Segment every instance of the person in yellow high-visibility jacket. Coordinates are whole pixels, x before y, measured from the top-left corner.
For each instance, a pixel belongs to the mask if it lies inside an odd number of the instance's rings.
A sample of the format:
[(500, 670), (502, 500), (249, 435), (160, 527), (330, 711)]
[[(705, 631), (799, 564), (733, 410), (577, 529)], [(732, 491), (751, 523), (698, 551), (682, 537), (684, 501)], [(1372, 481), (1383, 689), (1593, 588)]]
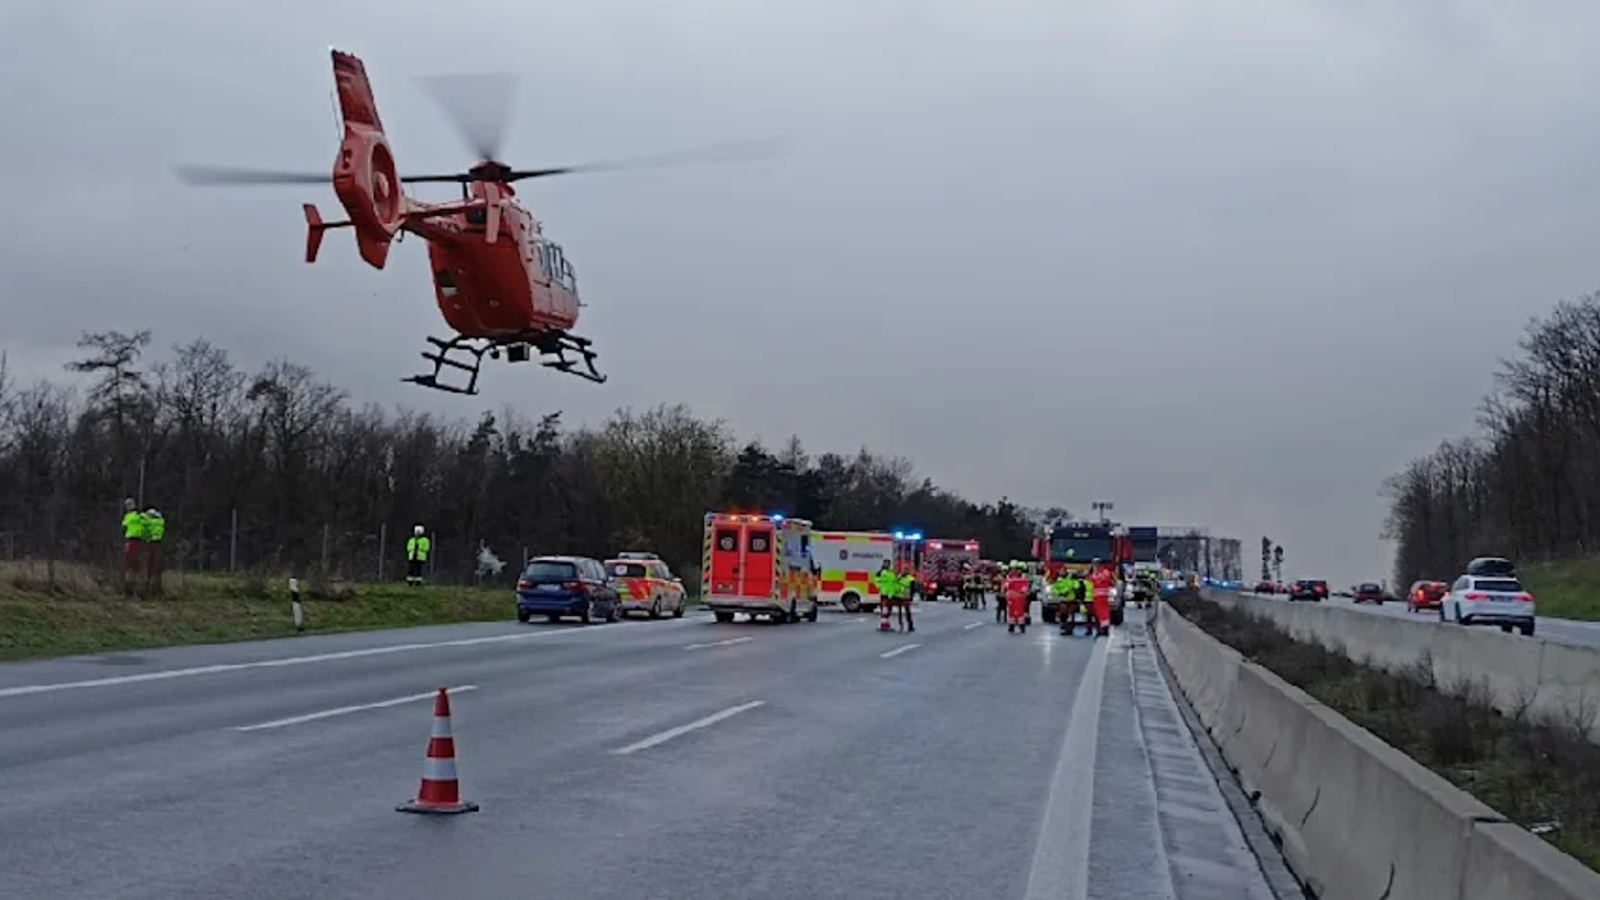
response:
[(899, 624), (908, 632), (914, 632), (915, 628), (912, 612), (912, 597), (913, 589), (916, 579), (912, 573), (907, 572), (898, 576), (897, 608), (899, 609)]
[(123, 587), (125, 593), (132, 593), (134, 578), (139, 570), (144, 547), (144, 537), (145, 519), (138, 510), (136, 501), (131, 497), (124, 500), (124, 513), (121, 520), (123, 535), (123, 556), (124, 566)]
[(431, 549), (431, 543), (423, 525), (417, 524), (414, 528), (413, 536), (409, 538), (406, 545), (407, 571), (406, 582), (413, 586), (423, 585), (423, 574)]
[(165, 527), (164, 517), (161, 512), (153, 507), (149, 507), (141, 516), (146, 562), (146, 571), (147, 585), (150, 590), (160, 592), (164, 565), (162, 550)]

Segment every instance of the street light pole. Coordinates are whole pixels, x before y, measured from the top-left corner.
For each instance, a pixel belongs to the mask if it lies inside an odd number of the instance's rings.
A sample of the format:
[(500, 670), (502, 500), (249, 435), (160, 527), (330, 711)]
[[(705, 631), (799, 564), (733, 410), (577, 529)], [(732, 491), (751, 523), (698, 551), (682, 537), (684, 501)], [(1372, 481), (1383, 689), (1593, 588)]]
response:
[(1094, 510), (1098, 513), (1102, 524), (1109, 522), (1108, 514), (1114, 507), (1114, 503), (1106, 501), (1094, 501), (1091, 505)]

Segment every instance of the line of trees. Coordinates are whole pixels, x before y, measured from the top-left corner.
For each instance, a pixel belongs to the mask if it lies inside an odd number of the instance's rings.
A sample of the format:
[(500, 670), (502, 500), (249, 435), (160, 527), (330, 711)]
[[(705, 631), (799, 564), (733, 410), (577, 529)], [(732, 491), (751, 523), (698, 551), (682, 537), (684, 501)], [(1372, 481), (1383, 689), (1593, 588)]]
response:
[(1520, 559), (1545, 559), (1589, 555), (1600, 546), (1600, 393), (1600, 292), (1557, 304), (1548, 315), (1530, 319), (1513, 358), (1500, 360), (1494, 390), (1480, 405), (1477, 434), (1444, 441), (1432, 453), (1412, 461), (1385, 482), (1383, 491), (1390, 505), (1383, 536), (1397, 542), (1395, 581), (1402, 586), (1421, 578), (1450, 580), (1476, 555), (1497, 555)]
[(45, 379), (29, 385), (12, 384), (0, 362), (0, 556), (113, 564), (118, 544), (121, 502), (126, 496), (161, 509), (167, 521), (165, 547), (169, 566), (208, 570), (249, 569), (360, 579), (399, 575), (405, 537), (420, 522), (434, 535), (436, 580), (461, 582), (475, 577), (480, 546), (514, 563), (525, 553), (605, 554), (625, 549), (654, 549), (688, 580), (698, 576), (702, 515), (709, 510), (781, 511), (832, 529), (921, 528), (926, 534), (981, 539), (987, 556), (1027, 557), (1036, 521), (1010, 500), (974, 504), (917, 476), (908, 460), (870, 452), (809, 454), (797, 437), (776, 448), (737, 439), (724, 422), (698, 419), (683, 405), (619, 411), (597, 427), (567, 427), (558, 411), (532, 417), (510, 410), (465, 422), (357, 404), (302, 365), (279, 359), (252, 373), (240, 370), (219, 347), (199, 338), (152, 360), (150, 331), (84, 334), (84, 356), (67, 368), (90, 376), (86, 390)]

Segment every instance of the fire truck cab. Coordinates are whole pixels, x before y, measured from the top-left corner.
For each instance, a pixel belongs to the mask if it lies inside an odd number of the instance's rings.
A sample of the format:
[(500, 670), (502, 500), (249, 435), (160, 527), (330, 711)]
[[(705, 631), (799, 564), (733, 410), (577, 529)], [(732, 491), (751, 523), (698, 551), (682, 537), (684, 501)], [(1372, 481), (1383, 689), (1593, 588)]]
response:
[[(1111, 616), (1113, 625), (1121, 625), (1124, 617), (1124, 602), (1126, 595), (1123, 582), (1125, 567), (1133, 562), (1132, 544), (1126, 529), (1115, 523), (1103, 522), (1054, 522), (1034, 542), (1034, 555), (1042, 567), (1046, 584), (1052, 583), (1064, 574), (1087, 577), (1095, 559), (1115, 567), (1117, 582), (1113, 589)], [(1041, 598), (1041, 616), (1046, 623), (1055, 622), (1058, 617), (1057, 600), (1047, 592)]]
[(775, 623), (818, 620), (818, 570), (813, 561), (811, 543), (812, 525), (809, 521), (776, 515), (707, 513), (704, 522), (704, 556), (702, 570), (702, 596), (718, 622), (732, 622), (739, 612), (751, 617), (765, 616)]

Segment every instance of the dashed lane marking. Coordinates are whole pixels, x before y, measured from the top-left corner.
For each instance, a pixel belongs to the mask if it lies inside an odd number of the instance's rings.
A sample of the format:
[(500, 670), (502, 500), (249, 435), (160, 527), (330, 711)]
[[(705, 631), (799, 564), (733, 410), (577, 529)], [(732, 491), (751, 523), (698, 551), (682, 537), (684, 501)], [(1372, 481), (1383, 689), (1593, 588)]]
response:
[(612, 751), (615, 755), (627, 755), (656, 746), (679, 736), (708, 726), (742, 713), (765, 705), (765, 700), (757, 700), (726, 709), (682, 726), (672, 728), (622, 748)]
[[(437, 695), (437, 690), (424, 693), (372, 703), (347, 706), (245, 726), (233, 728), (239, 732), (250, 732), (281, 727), (368, 710), (386, 708), (433, 698)], [(478, 689), (476, 685), (462, 685), (446, 689), (451, 693), (457, 694)]]

